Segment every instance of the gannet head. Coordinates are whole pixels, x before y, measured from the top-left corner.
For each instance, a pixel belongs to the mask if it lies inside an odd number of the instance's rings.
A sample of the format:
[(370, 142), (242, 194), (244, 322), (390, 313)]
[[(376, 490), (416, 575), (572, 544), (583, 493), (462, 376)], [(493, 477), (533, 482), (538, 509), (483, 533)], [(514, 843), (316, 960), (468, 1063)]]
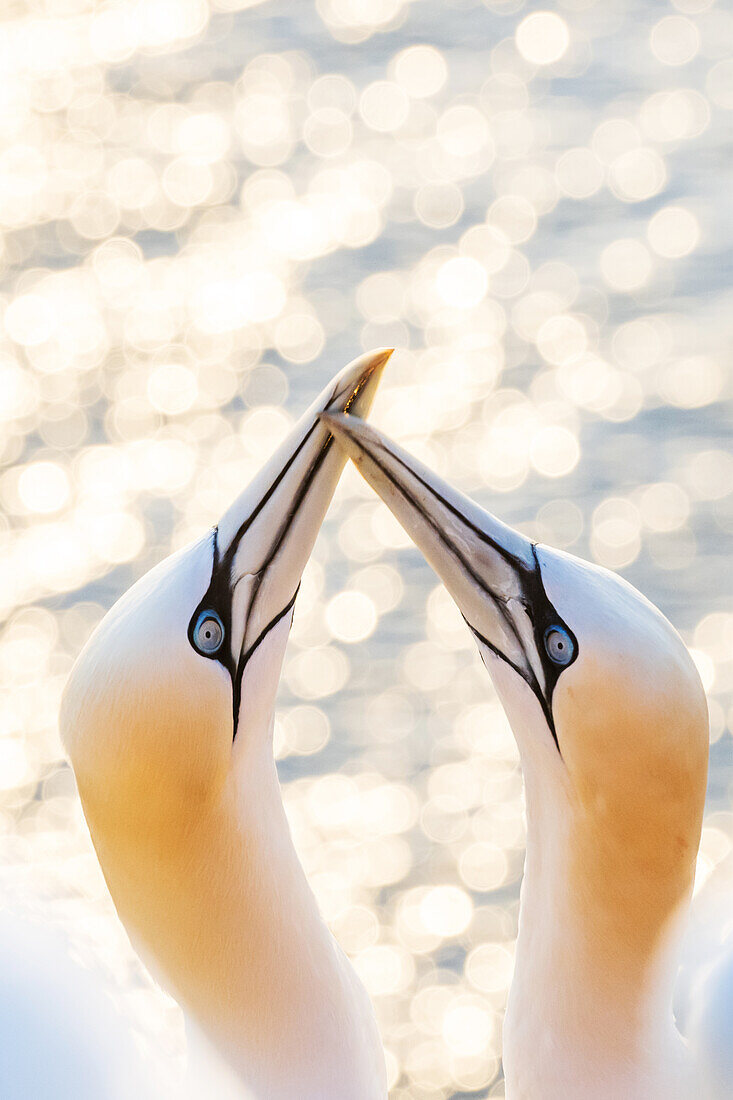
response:
[(302, 417), (280, 448), (209, 533), (159, 564), (135, 584), (111, 609), (81, 652), (65, 688), (60, 717), (61, 732), (75, 771), (87, 816), (112, 815), (116, 835), (126, 828), (155, 827), (163, 815), (181, 816), (221, 791), (238, 753), (243, 755), (256, 739), (267, 744), (280, 669), (300, 579), (346, 459), (318, 417), (324, 409), (366, 414), (390, 350), (361, 356), (342, 371)]
[(562, 816), (580, 823), (596, 844), (614, 846), (628, 860), (682, 860), (688, 872), (697, 854), (707, 771), (708, 733), (706, 700), (696, 668), (683, 642), (666, 618), (630, 584), (607, 570), (532, 541), (484, 511), (374, 429), (346, 416), (323, 416), (332, 432), (426, 557), (454, 599), (475, 638), (518, 741), (528, 792), (528, 814), (545, 815), (543, 827)]

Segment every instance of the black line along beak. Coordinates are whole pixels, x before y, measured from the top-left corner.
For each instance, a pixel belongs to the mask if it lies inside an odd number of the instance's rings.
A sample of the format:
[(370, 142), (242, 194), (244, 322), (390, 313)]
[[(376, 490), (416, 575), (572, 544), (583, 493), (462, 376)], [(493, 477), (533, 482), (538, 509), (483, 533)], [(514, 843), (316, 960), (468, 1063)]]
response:
[[(397, 518), (449, 591), (477, 641), (515, 670), (531, 688), (540, 703), (556, 745), (557, 739), (552, 713), (552, 693), (561, 671), (577, 654), (577, 642), (550, 602), (545, 591), (534, 544), (523, 535), (506, 526), (376, 430), (349, 416), (325, 414), (322, 418), (368, 482)], [(559, 628), (567, 632), (573, 656), (563, 666), (553, 662), (546, 649), (547, 632)]]
[[(213, 533), (213, 567), (210, 585), (189, 622), (189, 640), (202, 655), (221, 661), (232, 677), (235, 737), (245, 671), (251, 656), (273, 627), (292, 612), (303, 572), (347, 458), (335, 443), (328, 427), (318, 418), (325, 411), (341, 414), (347, 411), (356, 418), (368, 413), (385, 365), (393, 349), (382, 349), (360, 356), (339, 373), (298, 422), (281, 446), (220, 520)], [(213, 623), (211, 645), (206, 640), (207, 623)], [(221, 645), (215, 647), (221, 629)]]

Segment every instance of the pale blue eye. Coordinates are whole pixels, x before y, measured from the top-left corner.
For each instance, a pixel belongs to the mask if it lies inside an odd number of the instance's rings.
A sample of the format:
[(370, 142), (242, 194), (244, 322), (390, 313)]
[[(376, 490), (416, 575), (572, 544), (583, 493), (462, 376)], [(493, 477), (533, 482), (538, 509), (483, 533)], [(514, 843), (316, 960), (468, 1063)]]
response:
[(211, 610), (201, 611), (193, 631), (193, 642), (203, 654), (210, 655), (215, 654), (222, 645), (224, 638), (224, 626), (218, 614)]
[(567, 666), (575, 655), (575, 646), (570, 634), (561, 626), (551, 626), (546, 631), (544, 637), (545, 648), (548, 655), (553, 662), (560, 666)]

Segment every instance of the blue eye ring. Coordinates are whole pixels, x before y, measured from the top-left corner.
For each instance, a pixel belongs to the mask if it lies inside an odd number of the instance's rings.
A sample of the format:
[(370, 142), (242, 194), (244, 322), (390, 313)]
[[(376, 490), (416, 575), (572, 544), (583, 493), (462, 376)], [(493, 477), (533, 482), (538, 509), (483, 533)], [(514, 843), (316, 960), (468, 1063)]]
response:
[(225, 638), (225, 631), (223, 623), (219, 615), (211, 609), (200, 612), (192, 632), (192, 641), (201, 654), (207, 656), (213, 656), (220, 650)]
[(558, 625), (552, 625), (545, 630), (544, 637), (545, 652), (553, 663), (561, 667), (566, 667), (574, 658), (576, 649), (574, 640), (566, 629)]

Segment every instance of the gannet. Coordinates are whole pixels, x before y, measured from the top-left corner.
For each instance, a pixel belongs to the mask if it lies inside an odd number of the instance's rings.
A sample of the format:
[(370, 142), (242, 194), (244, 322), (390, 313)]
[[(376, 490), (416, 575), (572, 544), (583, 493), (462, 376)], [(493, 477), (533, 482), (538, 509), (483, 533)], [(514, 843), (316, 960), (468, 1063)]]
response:
[(707, 702), (695, 665), (678, 634), (658, 610), (625, 581), (607, 570), (532, 541), (500, 522), (372, 428), (343, 415), (322, 418), (441, 578), (474, 636), (519, 745), (526, 794), (527, 844), (515, 965), (503, 1035), (506, 1100), (690, 1100), (698, 1078), (694, 1061), (673, 1022), (672, 997), (681, 927), (691, 896), (705, 798), (708, 752)]
[(5, 910), (0, 913), (0, 1093), (4, 1100), (131, 1100), (152, 1100), (158, 1093), (149, 1088), (147, 1068), (137, 1053), (131, 1033), (93, 973), (71, 961), (67, 945), (59, 933)]
[(343, 370), (303, 416), (280, 448), (209, 533), (152, 569), (114, 605), (79, 655), (63, 695), (60, 724), (91, 835), (117, 911), (142, 957), (259, 1100), (384, 1100), (386, 1089), (383, 1051), (368, 996), (324, 923), (293, 846), (279, 788), (272, 743), (275, 697), (300, 578), (346, 459), (318, 418), (322, 410), (368, 412), (389, 349), (362, 356)]

